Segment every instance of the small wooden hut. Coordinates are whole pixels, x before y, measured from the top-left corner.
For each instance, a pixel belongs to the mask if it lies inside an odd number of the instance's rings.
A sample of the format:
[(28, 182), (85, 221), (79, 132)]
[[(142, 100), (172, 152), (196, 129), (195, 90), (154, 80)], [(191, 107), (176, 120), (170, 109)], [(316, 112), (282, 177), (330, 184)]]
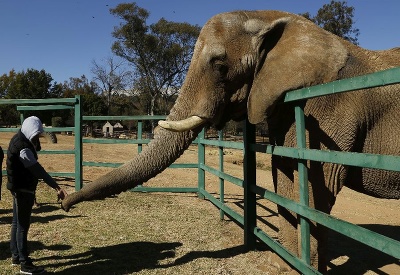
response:
[(102, 130), (104, 138), (105, 137), (109, 137), (113, 136), (114, 128), (111, 123), (107, 121), (103, 126)]

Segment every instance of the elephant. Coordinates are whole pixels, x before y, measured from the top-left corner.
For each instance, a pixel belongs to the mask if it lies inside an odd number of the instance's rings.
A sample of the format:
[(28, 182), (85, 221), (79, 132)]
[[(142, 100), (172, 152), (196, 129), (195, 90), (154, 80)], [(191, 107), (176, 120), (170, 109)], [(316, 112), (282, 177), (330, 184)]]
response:
[[(120, 167), (83, 186), (81, 190), (71, 194), (62, 202), (62, 208), (67, 211), (74, 205), (83, 201), (101, 199), (130, 189), (147, 181), (168, 167), (185, 151), (203, 128), (212, 126), (220, 130), (229, 120), (240, 121), (246, 119), (253, 124), (267, 122), (271, 145), (296, 147), (293, 104), (282, 104), (285, 93), (292, 90), (375, 72), (400, 66), (400, 48), (377, 51), (364, 49), (322, 29), (304, 17), (286, 12), (265, 10), (267, 11), (235, 11), (218, 14), (209, 19), (200, 32), (188, 71), (179, 95), (165, 121), (159, 121), (159, 126), (154, 138), (142, 152)], [(400, 155), (400, 123), (397, 117), (400, 112), (400, 84), (309, 99), (304, 104), (307, 148), (379, 154)], [(400, 199), (400, 173), (354, 167), (337, 164), (313, 161), (307, 163), (309, 178), (310, 206), (329, 214), (343, 185), (376, 198)], [(286, 157), (272, 156), (272, 172), (276, 194), (298, 201), (297, 161)], [(278, 207), (280, 223), (279, 240), (287, 249), (296, 255), (300, 255), (298, 237), (298, 216), (282, 207)], [(311, 230), (311, 263), (321, 272), (326, 272), (326, 228), (312, 223)]]

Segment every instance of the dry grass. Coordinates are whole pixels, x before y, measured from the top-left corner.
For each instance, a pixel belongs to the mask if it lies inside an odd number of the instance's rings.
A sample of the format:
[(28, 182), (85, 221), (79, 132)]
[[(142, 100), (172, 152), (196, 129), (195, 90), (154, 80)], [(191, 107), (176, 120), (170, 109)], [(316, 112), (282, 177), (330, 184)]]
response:
[[(67, 214), (59, 209), (58, 204), (54, 202), (54, 194), (45, 187), (40, 187), (38, 197), (42, 204), (39, 208), (35, 208), (29, 237), (33, 258), (38, 259), (37, 263), (46, 267), (49, 271), (59, 274), (207, 274), (246, 274), (262, 274), (256, 264), (248, 269), (243, 267), (244, 263), (259, 257), (256, 252), (243, 253), (241, 229), (231, 222), (220, 222), (217, 211), (209, 203), (201, 202), (194, 195), (180, 194), (161, 194), (124, 193), (115, 198), (103, 201), (83, 203)], [(10, 266), (8, 248), (8, 234), (11, 217), (11, 210), (8, 206), (2, 213), (0, 232), (1, 246), (0, 262), (1, 274), (14, 274), (16, 270)], [(2, 207), (11, 203), (9, 195), (3, 193)]]
[[(243, 246), (243, 229), (228, 219), (220, 220), (219, 212), (211, 203), (197, 198), (196, 194), (135, 193), (127, 192), (103, 201), (87, 202), (79, 204), (68, 213), (63, 212), (56, 201), (55, 193), (44, 184), (40, 184), (37, 195), (40, 207), (34, 209), (29, 237), (32, 256), (51, 273), (58, 274), (253, 274), (282, 274), (287, 272), (280, 271), (270, 263), (270, 253), (261, 245), (258, 251), (247, 252)], [(400, 226), (399, 201), (377, 200), (345, 189), (341, 194), (333, 211), (335, 216), (358, 223), (396, 238)], [(364, 246), (359, 245), (337, 234), (333, 234), (330, 250), (331, 274), (400, 274), (399, 262)], [(2, 199), (0, 203), (0, 275), (15, 274), (19, 269), (10, 266), (9, 241), (9, 233), (11, 218), (11, 197), (3, 182)], [(123, 162), (136, 154), (137, 148), (133, 145), (106, 145), (84, 144), (84, 161), (98, 161)], [(189, 169), (169, 169), (145, 184), (151, 186), (195, 186), (197, 182), (197, 171)], [(263, 201), (258, 207), (259, 220), (258, 225), (275, 237), (277, 229), (276, 220), (276, 207)], [(40, 155), (40, 162), (50, 171), (73, 171), (73, 157)], [(242, 177), (241, 152), (228, 149), (225, 153), (225, 170), (236, 177)], [(226, 184), (226, 199), (231, 207), (242, 213), (243, 203), (240, 188)], [(270, 172), (267, 165), (261, 165), (270, 161), (266, 155), (259, 157), (258, 184), (272, 189)], [(59, 144), (51, 144), (43, 141), (42, 147), (46, 149), (68, 149), (73, 147), (72, 137), (58, 135)], [(85, 183), (105, 173), (109, 169), (101, 168), (84, 168), (84, 177)], [(217, 177), (206, 174), (206, 189), (218, 198)], [(197, 162), (197, 151), (192, 147), (177, 161), (182, 162)], [(215, 150), (211, 149), (206, 151), (208, 164), (216, 168), (218, 155)], [(70, 192), (74, 192), (73, 181), (59, 179), (59, 183)], [(0, 145), (6, 149), (10, 136), (0, 133)]]
[[(193, 207), (197, 199), (193, 196), (183, 195), (167, 195), (128, 193), (121, 194), (117, 199), (109, 199), (105, 201), (90, 203), (84, 203), (67, 214), (60, 210), (58, 204), (54, 203), (54, 195), (42, 186), (37, 196), (43, 204), (34, 210), (29, 239), (33, 258), (38, 259), (38, 264), (46, 266), (49, 271), (59, 274), (130, 274), (138, 272), (145, 274), (157, 274), (162, 273), (177, 274), (182, 267), (186, 270), (190, 270), (189, 274), (198, 270), (214, 270), (221, 267), (218, 262), (205, 260), (203, 258), (222, 258), (241, 255), (240, 239), (236, 241), (237, 245), (232, 250), (220, 248), (232, 243), (228, 235), (224, 236), (222, 228), (226, 223), (219, 222), (217, 217), (207, 214), (216, 213), (208, 203), (199, 204), (200, 207)], [(10, 208), (2, 211), (1, 226), (1, 274), (15, 274), (15, 268), (9, 267), (8, 234), (11, 217)], [(191, 227), (200, 220), (205, 223), (207, 227)], [(10, 197), (4, 194), (2, 204), (10, 204)], [(177, 196), (184, 202), (177, 205)], [(215, 232), (209, 232), (210, 228), (214, 228)], [(237, 231), (236, 227), (230, 228)], [(201, 248), (197, 251), (194, 247)]]

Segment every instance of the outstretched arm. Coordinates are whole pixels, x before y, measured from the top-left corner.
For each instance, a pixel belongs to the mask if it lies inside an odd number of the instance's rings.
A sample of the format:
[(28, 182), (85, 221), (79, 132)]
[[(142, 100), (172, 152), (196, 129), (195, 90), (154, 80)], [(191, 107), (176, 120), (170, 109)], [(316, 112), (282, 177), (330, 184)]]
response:
[(37, 162), (36, 163), (26, 168), (33, 174), (33, 175), (39, 179), (43, 179), (45, 183), (55, 190), (57, 190), (58, 195), (58, 199), (59, 199), (63, 200), (67, 195), (66, 191), (59, 186), (56, 182), (46, 171), (40, 164), (41, 163)]

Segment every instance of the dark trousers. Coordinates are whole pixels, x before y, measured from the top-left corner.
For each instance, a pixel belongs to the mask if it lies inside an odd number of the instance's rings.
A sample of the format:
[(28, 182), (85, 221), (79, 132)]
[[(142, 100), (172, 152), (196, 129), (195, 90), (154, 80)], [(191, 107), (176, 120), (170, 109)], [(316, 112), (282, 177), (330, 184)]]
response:
[(30, 262), (27, 241), (27, 237), (30, 225), (30, 220), (35, 196), (33, 193), (25, 192), (13, 192), (13, 217), (11, 229), (10, 247), (13, 259), (19, 259), (21, 263)]

